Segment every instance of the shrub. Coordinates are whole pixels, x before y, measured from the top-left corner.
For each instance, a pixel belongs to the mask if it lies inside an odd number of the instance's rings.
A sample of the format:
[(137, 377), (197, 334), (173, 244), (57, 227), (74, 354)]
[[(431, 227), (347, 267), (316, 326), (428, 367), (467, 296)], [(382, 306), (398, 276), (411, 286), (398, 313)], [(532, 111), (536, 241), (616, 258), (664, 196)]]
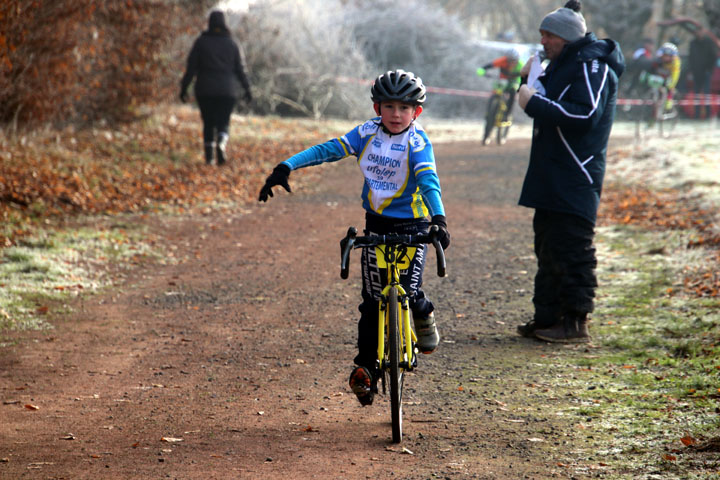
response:
[(139, 106), (167, 96), (171, 85), (176, 89), (177, 81), (169, 72), (177, 70), (178, 59), (163, 54), (166, 43), (180, 31), (189, 15), (208, 2), (196, 2), (195, 7), (189, 7), (187, 1), (158, 0), (131, 0), (104, 2), (93, 0), (8, 0), (0, 6), (0, 123), (31, 126), (48, 122), (60, 124), (71, 122), (87, 123), (101, 118), (113, 121), (135, 117)]

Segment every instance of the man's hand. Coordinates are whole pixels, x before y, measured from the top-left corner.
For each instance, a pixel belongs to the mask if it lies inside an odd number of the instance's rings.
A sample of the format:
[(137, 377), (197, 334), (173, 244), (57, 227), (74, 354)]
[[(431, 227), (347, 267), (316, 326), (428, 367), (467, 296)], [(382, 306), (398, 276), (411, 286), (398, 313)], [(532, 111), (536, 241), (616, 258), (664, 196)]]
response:
[(518, 104), (524, 111), (530, 99), (537, 91), (536, 89), (528, 87), (527, 85), (522, 85), (518, 92)]
[(281, 163), (275, 167), (272, 173), (267, 177), (266, 181), (259, 194), (259, 201), (264, 202), (268, 201), (268, 197), (273, 197), (272, 187), (279, 185), (283, 187), (288, 192), (292, 192), (288, 182), (289, 175), (291, 170), (287, 165)]
[(534, 61), (536, 56), (534, 55), (533, 54), (523, 66), (519, 75), (523, 78), (527, 78), (529, 74), (532, 64)]
[(434, 215), (431, 220), (431, 225), (438, 225), (438, 230), (437, 237), (443, 249), (444, 250), (448, 248), (450, 244), (450, 235), (447, 229), (446, 217), (442, 215)]

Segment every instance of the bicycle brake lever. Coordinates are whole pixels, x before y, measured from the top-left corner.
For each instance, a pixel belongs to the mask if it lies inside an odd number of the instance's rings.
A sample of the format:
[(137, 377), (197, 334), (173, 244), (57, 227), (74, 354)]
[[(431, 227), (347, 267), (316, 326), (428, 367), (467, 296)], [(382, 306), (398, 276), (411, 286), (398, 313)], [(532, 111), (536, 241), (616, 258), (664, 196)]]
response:
[(440, 277), (445, 277), (446, 273), (446, 263), (445, 258), (444, 251), (437, 237), (440, 228), (436, 225), (432, 225), (429, 231), (429, 235), (433, 245), (436, 251), (437, 265), (437, 275)]
[(347, 234), (340, 242), (341, 252), (341, 272), (340, 274), (342, 279), (347, 279), (349, 275), (349, 256), (355, 242), (357, 234), (357, 229), (354, 227), (349, 227)]

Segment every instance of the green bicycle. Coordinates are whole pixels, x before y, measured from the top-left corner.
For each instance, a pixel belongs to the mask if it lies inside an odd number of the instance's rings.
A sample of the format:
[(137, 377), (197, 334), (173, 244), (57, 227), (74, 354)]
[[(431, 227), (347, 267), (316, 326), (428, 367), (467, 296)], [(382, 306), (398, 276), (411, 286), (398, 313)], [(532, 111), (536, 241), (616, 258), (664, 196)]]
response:
[(348, 279), (350, 251), (355, 248), (375, 248), (378, 266), (387, 270), (387, 276), (379, 304), (378, 327), (378, 347), (376, 369), (382, 372), (382, 391), (385, 395), (389, 386), (391, 405), (392, 435), (393, 442), (398, 443), (402, 442), (402, 393), (404, 382), (404, 373), (413, 370), (417, 365), (416, 335), (411, 325), (409, 303), (410, 296), (400, 283), (400, 271), (409, 264), (418, 248), (425, 244), (434, 244), (437, 258), (437, 275), (444, 278), (446, 271), (444, 252), (437, 238), (438, 226), (432, 226), (428, 234), (406, 234), (357, 236), (357, 228), (349, 227), (347, 234), (341, 241), (341, 278)]

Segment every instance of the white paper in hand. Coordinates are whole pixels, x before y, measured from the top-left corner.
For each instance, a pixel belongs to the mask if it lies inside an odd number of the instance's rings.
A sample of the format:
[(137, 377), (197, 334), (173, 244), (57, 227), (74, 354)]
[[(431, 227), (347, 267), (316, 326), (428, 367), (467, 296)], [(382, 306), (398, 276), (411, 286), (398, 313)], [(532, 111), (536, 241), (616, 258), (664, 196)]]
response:
[(542, 65), (542, 60), (540, 57), (539, 53), (536, 53), (532, 59), (529, 74), (528, 72), (527, 84), (528, 86), (536, 89), (541, 95), (545, 95), (545, 89), (541, 82), (538, 80), (541, 75), (544, 74), (544, 69)]

